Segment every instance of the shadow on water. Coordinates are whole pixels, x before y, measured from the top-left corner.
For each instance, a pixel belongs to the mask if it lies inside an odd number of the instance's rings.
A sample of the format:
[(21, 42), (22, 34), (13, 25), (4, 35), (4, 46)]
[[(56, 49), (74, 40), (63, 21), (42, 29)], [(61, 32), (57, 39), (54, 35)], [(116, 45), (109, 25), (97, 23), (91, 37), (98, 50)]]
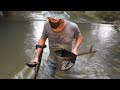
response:
[[(29, 79), (33, 78), (34, 74), (34, 69), (30, 68), (28, 68), (25, 64), (25, 63), (30, 61), (33, 59), (35, 51), (35, 45), (37, 44), (42, 32), (45, 21), (45, 19), (43, 19), (43, 17), (40, 12), (36, 11), (32, 12), (26, 11), (15, 12), (15, 10), (11, 15), (6, 18), (5, 19), (0, 16), (0, 43), (1, 41), (0, 48), (0, 60), (1, 58), (0, 71), (1, 71), (0, 78), (24, 79)], [(87, 23), (77, 23), (80, 29), (83, 36), (83, 42), (78, 51), (80, 53), (85, 51), (89, 51), (91, 45), (93, 45), (93, 49), (98, 51), (95, 53), (93, 53), (85, 55), (78, 56), (75, 64), (71, 70), (64, 72), (57, 71), (57, 73), (56, 77), (60, 79), (69, 79), (73, 78), (78, 79), (105, 79), (116, 78), (120, 78), (120, 55), (119, 57), (120, 51), (120, 35), (113, 27), (113, 25), (107, 24)], [(47, 47), (47, 48), (44, 49), (43, 56), (43, 61), (40, 70), (39, 74), (39, 78), (43, 75), (42, 73), (42, 69), (45, 64), (47, 64), (43, 62), (46, 61), (47, 57), (49, 53), (49, 50), (48, 39), (46, 43)]]

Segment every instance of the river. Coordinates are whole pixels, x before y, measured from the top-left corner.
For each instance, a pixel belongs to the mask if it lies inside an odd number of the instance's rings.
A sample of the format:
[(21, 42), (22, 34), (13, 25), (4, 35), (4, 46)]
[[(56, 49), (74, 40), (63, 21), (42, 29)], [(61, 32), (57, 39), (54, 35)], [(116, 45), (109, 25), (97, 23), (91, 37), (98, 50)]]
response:
[[(0, 16), (0, 79), (29, 79), (33, 78), (34, 74), (34, 69), (26, 67), (26, 62), (30, 62), (34, 57), (35, 49), (35, 45), (37, 44), (42, 32), (44, 23), (45, 23), (45, 20), (39, 11), (14, 11), (12, 14), (7, 17)], [(114, 29), (113, 25), (109, 24), (89, 23), (82, 23), (76, 22), (78, 25), (80, 29), (83, 36), (83, 41), (78, 51), (79, 53), (89, 51), (89, 50), (92, 44), (93, 46), (93, 50), (98, 50), (96, 51), (98, 52), (89, 54), (83, 55), (78, 56), (75, 65), (69, 71), (65, 72), (57, 72), (56, 78), (63, 79), (120, 79), (120, 33), (119, 33)], [(49, 49), (48, 40), (46, 42), (47, 48), (44, 49), (43, 56), (42, 60), (45, 62), (49, 53)], [(39, 76), (43, 76), (41, 72), (44, 65), (44, 62), (42, 62), (39, 74)]]

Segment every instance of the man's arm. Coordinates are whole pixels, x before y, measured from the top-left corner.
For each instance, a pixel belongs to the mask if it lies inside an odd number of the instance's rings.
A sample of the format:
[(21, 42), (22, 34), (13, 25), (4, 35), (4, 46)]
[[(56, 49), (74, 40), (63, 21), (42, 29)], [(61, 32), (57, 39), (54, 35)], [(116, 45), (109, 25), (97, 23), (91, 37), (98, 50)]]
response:
[(79, 35), (76, 39), (75, 45), (73, 49), (72, 50), (73, 53), (77, 55), (78, 55), (78, 51), (77, 51), (82, 42), (83, 38), (82, 39), (82, 34), (80, 32)]
[[(39, 63), (38, 61), (39, 59), (40, 53), (41, 55), (42, 48), (37, 48), (34, 59), (32, 62)], [(46, 39), (43, 39), (41, 38), (38, 43), (38, 45), (42, 45), (41, 46), (45, 45), (45, 43)]]

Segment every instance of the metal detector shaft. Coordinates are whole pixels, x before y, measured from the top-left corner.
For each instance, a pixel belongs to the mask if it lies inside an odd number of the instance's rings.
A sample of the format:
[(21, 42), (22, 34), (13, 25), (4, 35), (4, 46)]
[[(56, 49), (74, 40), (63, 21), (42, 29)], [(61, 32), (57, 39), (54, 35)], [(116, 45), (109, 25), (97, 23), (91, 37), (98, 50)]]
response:
[(35, 80), (38, 74), (39, 69), (41, 62), (42, 55), (43, 51), (43, 50), (42, 48), (41, 54), (39, 58), (39, 63), (35, 68), (35, 74), (34, 78)]

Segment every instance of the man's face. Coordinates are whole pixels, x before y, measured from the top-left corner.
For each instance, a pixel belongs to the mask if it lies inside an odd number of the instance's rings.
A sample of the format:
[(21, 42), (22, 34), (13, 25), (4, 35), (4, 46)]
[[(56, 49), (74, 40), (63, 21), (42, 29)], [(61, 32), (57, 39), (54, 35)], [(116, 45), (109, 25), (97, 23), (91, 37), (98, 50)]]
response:
[(61, 19), (56, 19), (49, 17), (48, 18), (49, 22), (52, 28), (55, 29), (59, 27)]

